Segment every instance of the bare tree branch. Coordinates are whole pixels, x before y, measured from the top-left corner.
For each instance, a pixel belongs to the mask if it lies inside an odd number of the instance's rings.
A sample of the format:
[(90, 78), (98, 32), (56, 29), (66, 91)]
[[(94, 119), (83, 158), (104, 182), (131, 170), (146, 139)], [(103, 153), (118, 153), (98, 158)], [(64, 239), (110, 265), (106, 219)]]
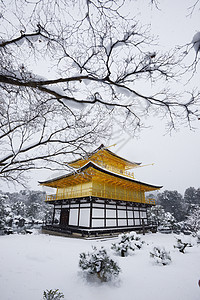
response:
[[(181, 76), (186, 72), (181, 63), (186, 55), (182, 53), (189, 49), (190, 45), (164, 53), (160, 52), (157, 43), (151, 35), (148, 28), (141, 25), (137, 21), (124, 13), (125, 0), (74, 0), (68, 1), (56, 0), (31, 1), (25, 0), (2, 2), (0, 42), (0, 144), (0, 176), (4, 179), (20, 181), (23, 176), (23, 172), (37, 168), (45, 167), (49, 169), (67, 168), (65, 156), (82, 155), (96, 145), (105, 141), (116, 124), (133, 134), (144, 125), (148, 116), (159, 115), (169, 123), (170, 128), (175, 128), (179, 119), (191, 126), (194, 119), (200, 117), (199, 110), (199, 92), (179, 93), (170, 88), (171, 83), (178, 83)], [(158, 6), (158, 1), (151, 1), (154, 5)], [(191, 73), (191, 69), (186, 69)]]

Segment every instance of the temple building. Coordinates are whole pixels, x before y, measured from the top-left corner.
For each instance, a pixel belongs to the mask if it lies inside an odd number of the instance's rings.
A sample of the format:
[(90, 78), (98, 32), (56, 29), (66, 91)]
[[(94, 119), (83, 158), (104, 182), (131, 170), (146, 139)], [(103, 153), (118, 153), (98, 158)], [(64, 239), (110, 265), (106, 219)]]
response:
[(145, 198), (145, 193), (157, 190), (162, 186), (156, 186), (136, 180), (130, 170), (139, 167), (141, 163), (132, 162), (118, 156), (103, 145), (102, 145), (85, 158), (75, 160), (68, 163), (74, 170), (66, 175), (49, 180), (40, 183), (41, 185), (56, 188), (56, 194), (51, 195), (47, 195), (46, 200), (48, 204), (53, 206), (53, 213), (51, 222), (43, 227), (44, 232), (55, 232), (65, 234), (78, 234), (86, 236), (135, 230), (141, 230), (152, 229), (152, 225), (149, 222), (147, 214), (147, 208), (156, 204), (154, 199)]

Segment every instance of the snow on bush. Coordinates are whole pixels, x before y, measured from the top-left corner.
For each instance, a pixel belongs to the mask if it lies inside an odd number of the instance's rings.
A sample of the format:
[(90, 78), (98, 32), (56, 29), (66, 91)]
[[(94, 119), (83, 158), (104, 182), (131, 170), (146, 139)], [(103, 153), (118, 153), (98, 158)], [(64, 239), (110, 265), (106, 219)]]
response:
[(192, 247), (193, 245), (191, 241), (191, 237), (190, 236), (186, 236), (183, 234), (178, 235), (180, 236), (175, 236), (176, 241), (176, 245), (175, 243), (174, 248), (177, 248), (181, 253), (185, 253), (185, 248), (188, 247)]
[(143, 242), (141, 241), (141, 237), (134, 232), (129, 232), (131, 233), (121, 234), (118, 236), (118, 240), (117, 242), (112, 244), (111, 249), (117, 252), (118, 254), (119, 252), (121, 256), (124, 257), (128, 255), (130, 251), (135, 251), (135, 249), (141, 249)]
[(91, 252), (86, 253), (82, 253), (80, 254), (79, 267), (84, 271), (86, 275), (92, 275), (92, 277), (96, 277), (102, 282), (112, 281), (114, 279), (118, 276), (121, 270), (117, 263), (112, 260), (108, 255), (106, 250), (103, 246), (99, 249), (95, 248), (97, 247), (92, 247), (93, 251)]
[(59, 290), (57, 289), (55, 290), (48, 290), (44, 291), (43, 295), (43, 299), (46, 300), (60, 300), (61, 298), (65, 298), (64, 297), (63, 293), (59, 292)]
[(155, 260), (153, 261), (158, 264), (164, 265), (164, 266), (169, 264), (171, 263), (171, 259), (170, 252), (166, 251), (164, 247), (157, 246), (156, 245), (150, 253), (150, 257)]
[(197, 239), (197, 243), (200, 244), (200, 231), (196, 232)]

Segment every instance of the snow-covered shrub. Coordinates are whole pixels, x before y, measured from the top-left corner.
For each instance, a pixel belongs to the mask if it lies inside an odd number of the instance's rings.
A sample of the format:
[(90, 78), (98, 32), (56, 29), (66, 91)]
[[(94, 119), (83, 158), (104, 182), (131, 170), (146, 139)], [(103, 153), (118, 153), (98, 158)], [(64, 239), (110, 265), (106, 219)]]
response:
[(170, 252), (166, 251), (164, 247), (157, 246), (156, 245), (150, 253), (150, 257), (154, 259), (154, 261), (158, 264), (167, 265), (171, 263), (171, 259)]
[(130, 239), (129, 238), (128, 234), (120, 234), (118, 237), (118, 241), (116, 243), (112, 243), (111, 249), (115, 251), (121, 255), (121, 257), (124, 257), (128, 255), (128, 251), (130, 250), (133, 251), (135, 250), (135, 246), (133, 245), (132, 244)]
[(117, 242), (112, 244), (111, 249), (117, 252), (118, 254), (119, 252), (121, 256), (124, 257), (128, 255), (130, 250), (133, 251), (135, 251), (135, 249), (140, 249), (142, 246), (143, 242), (141, 241), (141, 237), (134, 232), (129, 232), (131, 233), (121, 234), (118, 236), (118, 240)]
[(200, 244), (200, 232), (199, 230), (196, 234), (197, 240), (197, 244)]
[(65, 298), (64, 297), (63, 293), (59, 292), (59, 289), (54, 290), (50, 289), (52, 290), (48, 290), (44, 291), (43, 295), (43, 299), (46, 300), (60, 300), (61, 298)]
[(106, 249), (102, 246), (99, 250), (95, 247), (93, 247), (93, 252), (83, 253), (80, 254), (79, 267), (88, 275), (96, 276), (101, 282), (105, 282), (110, 281), (118, 276), (121, 270), (117, 263), (112, 260), (108, 255)]
[(190, 236), (188, 236), (186, 237), (185, 235), (181, 234), (179, 236), (175, 236), (176, 241), (176, 245), (175, 243), (174, 248), (176, 248), (182, 253), (186, 252), (185, 251), (185, 248), (188, 247), (192, 247), (193, 245), (191, 241), (191, 240)]
[(136, 232), (133, 231), (128, 234), (126, 235), (128, 235), (130, 240), (131, 240), (132, 244), (134, 244), (136, 248), (137, 249), (141, 249), (141, 248), (144, 243), (145, 242), (141, 240), (141, 236), (136, 233)]

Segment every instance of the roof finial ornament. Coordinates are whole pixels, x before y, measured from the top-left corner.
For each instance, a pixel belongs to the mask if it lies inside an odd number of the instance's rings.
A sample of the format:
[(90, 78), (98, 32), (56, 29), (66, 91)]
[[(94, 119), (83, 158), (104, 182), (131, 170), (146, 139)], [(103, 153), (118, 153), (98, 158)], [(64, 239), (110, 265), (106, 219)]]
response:
[(116, 143), (114, 144), (113, 144), (107, 147), (104, 147), (107, 149), (113, 147), (114, 147), (118, 144)]

